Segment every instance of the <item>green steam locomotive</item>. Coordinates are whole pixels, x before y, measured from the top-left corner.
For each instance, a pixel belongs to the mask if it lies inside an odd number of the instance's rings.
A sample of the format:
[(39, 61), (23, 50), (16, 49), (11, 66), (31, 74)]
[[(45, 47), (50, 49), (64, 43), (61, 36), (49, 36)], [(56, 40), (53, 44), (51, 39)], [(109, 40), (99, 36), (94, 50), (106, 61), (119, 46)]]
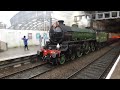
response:
[(46, 44), (41, 50), (37, 51), (38, 59), (54, 64), (64, 64), (66, 61), (73, 60), (77, 57), (80, 57), (84, 54), (88, 54), (89, 52), (94, 51), (99, 48), (103, 46), (107, 41), (108, 37), (108, 33), (104, 32), (97, 31), (90, 29), (85, 28), (85, 29), (78, 28), (78, 25), (74, 24), (73, 23), (72, 27), (68, 26), (65, 25), (63, 20), (59, 20), (56, 24), (51, 26), (51, 28), (49, 32), (50, 39), (48, 43), (47, 41)]

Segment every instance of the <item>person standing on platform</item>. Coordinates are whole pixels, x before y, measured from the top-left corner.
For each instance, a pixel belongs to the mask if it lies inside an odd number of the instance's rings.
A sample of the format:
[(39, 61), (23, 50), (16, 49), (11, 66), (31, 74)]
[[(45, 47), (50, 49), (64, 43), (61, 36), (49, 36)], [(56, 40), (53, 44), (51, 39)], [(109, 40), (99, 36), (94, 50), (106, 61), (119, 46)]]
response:
[(27, 47), (27, 50), (29, 50), (28, 47), (28, 41), (27, 43), (28, 39), (27, 40), (25, 35), (22, 39), (24, 42), (24, 49), (25, 51)]

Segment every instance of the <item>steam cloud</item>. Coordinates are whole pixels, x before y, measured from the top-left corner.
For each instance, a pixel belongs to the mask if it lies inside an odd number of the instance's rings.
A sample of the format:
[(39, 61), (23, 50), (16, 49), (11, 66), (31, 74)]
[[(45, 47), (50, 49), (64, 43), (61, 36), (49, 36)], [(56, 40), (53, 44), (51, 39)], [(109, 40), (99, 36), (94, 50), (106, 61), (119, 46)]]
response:
[[(52, 18), (55, 18), (59, 20), (64, 20), (64, 24), (69, 25), (67, 26), (72, 26), (70, 25), (75, 24), (74, 20), (74, 16), (83, 15), (85, 14), (84, 11), (53, 11), (52, 16)], [(90, 26), (90, 20), (88, 16), (86, 19), (84, 15), (78, 23), (78, 25), (81, 29), (82, 28)]]

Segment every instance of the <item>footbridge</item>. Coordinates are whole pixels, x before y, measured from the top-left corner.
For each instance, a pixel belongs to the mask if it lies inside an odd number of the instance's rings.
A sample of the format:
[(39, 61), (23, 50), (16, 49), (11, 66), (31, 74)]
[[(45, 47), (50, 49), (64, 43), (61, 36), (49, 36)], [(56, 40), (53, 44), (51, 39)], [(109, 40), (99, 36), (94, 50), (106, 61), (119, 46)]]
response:
[(106, 11), (108, 12), (101, 11), (103, 12), (98, 11), (94, 11), (94, 12), (83, 14), (85, 15), (79, 15), (74, 17), (74, 20), (76, 23), (80, 21), (82, 16), (86, 16), (86, 19), (88, 16), (91, 20), (91, 26), (93, 29), (102, 30), (107, 31), (105, 32), (119, 33), (120, 33), (120, 11)]

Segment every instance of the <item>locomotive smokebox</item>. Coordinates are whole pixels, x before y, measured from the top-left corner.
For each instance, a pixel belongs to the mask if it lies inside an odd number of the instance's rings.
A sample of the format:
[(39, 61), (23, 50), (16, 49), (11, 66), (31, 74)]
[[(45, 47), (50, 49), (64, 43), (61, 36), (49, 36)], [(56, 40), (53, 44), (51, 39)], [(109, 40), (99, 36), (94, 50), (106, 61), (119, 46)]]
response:
[(60, 20), (58, 21), (61, 26), (61, 24), (64, 25), (63, 22), (64, 24), (64, 20)]

